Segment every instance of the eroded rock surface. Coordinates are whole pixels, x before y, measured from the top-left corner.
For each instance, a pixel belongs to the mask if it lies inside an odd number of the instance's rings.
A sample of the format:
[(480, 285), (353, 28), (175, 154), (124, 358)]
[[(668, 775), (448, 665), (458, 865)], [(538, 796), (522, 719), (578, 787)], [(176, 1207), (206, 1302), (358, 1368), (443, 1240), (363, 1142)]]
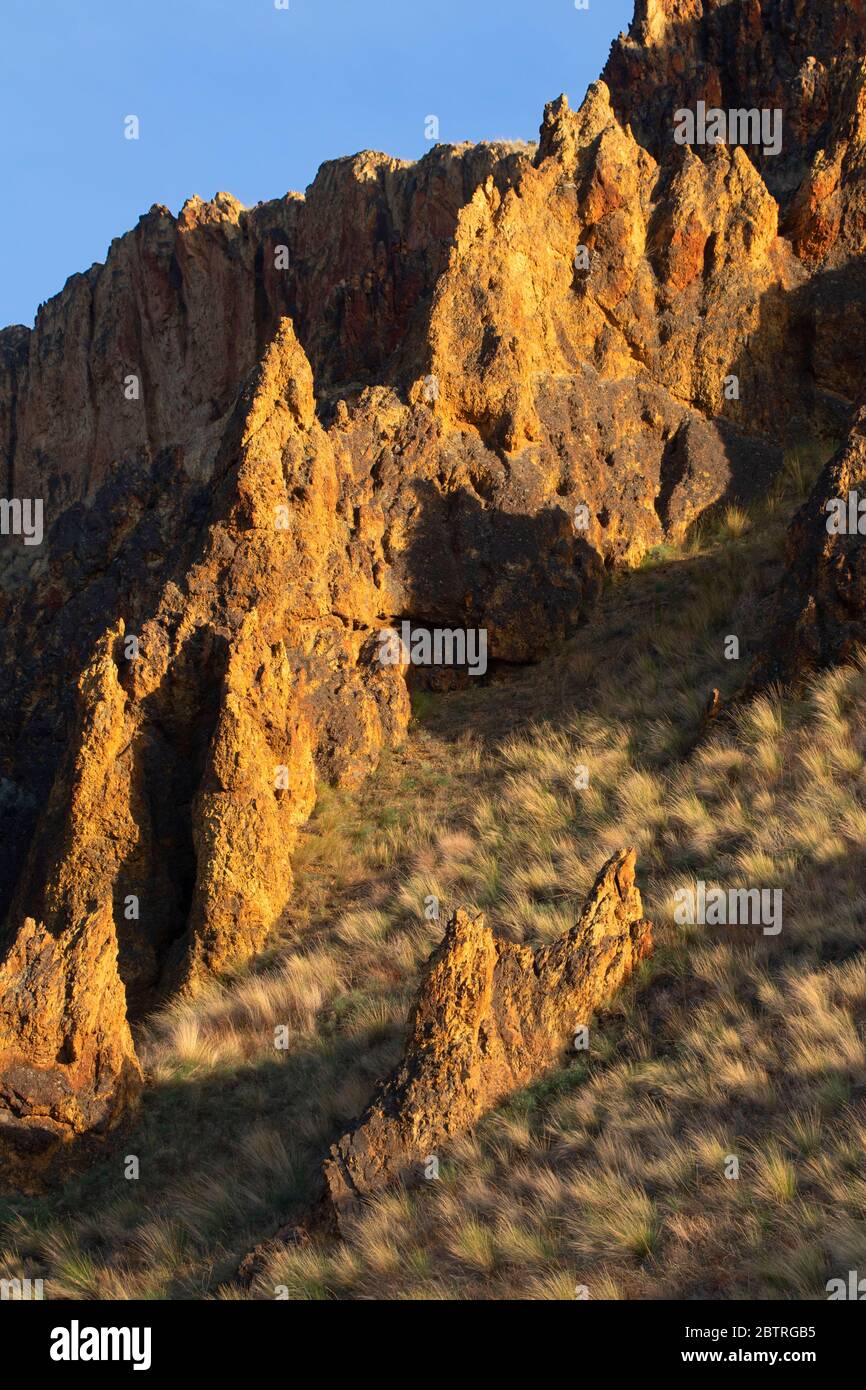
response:
[(44, 854), (35, 856), (32, 895), (24, 895), (32, 915), (25, 915), (0, 968), (0, 1172), (27, 1188), (59, 1147), (84, 1133), (105, 1133), (140, 1091), (141, 1077), (127, 1020), (126, 999), (117, 966), (117, 940), (112, 901), (113, 884), (126, 847), (135, 835), (126, 799), (113, 793), (121, 754), (129, 729), (127, 705), (107, 639), (79, 683), (82, 735), (71, 757), (68, 778), (56, 790), (46, 816), (64, 825), (62, 840), (46, 846)]
[(482, 919), (459, 909), (448, 922), (443, 941), (431, 957), (419, 990), (402, 1062), (380, 1087), (357, 1126), (333, 1146), (324, 1167), (328, 1206), (338, 1223), (356, 1210), (360, 1199), (398, 1178), (419, 1177), (440, 1146), (466, 1130), (497, 1101), (564, 1060), (579, 1028), (586, 1026), (595, 1010), (608, 1001), (651, 948), (652, 928), (642, 915), (641, 897), (635, 882), (635, 851), (618, 852), (602, 869), (575, 926), (555, 943), (536, 951), (495, 936)]
[(815, 669), (852, 659), (866, 640), (866, 515), (859, 507), (866, 502), (866, 397), (855, 410), (848, 437), (821, 472), (810, 495), (790, 524), (786, 548), (786, 562), (772, 623), (763, 645), (762, 653), (750, 675), (750, 689), (775, 680), (803, 682)]

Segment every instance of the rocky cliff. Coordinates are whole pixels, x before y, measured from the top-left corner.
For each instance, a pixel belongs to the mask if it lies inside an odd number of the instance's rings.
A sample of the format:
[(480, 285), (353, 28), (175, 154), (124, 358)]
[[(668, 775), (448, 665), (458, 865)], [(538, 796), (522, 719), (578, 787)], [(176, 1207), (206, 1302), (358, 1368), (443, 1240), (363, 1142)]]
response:
[[(0, 332), (0, 450), (5, 498), (42, 500), (45, 539), (32, 547), (12, 533), (0, 539), (0, 909), (0, 1156), (16, 1181), (30, 1180), (77, 1135), (106, 1129), (133, 1099), (140, 1081), (128, 1022), (166, 994), (256, 953), (289, 901), (294, 834), (313, 806), (319, 780), (355, 783), (404, 732), (409, 714), (406, 664), (382, 664), (379, 633), (404, 619), (422, 628), (485, 629), (493, 663), (535, 662), (579, 624), (607, 566), (637, 562), (652, 545), (681, 538), (709, 508), (768, 488), (787, 439), (844, 431), (861, 384), (857, 359), (865, 337), (862, 259), (866, 21), (861, 0), (807, 9), (801, 0), (639, 0), (634, 24), (576, 112), (563, 97), (546, 108), (538, 146), (437, 146), (416, 165), (369, 152), (323, 166), (309, 191), (246, 210), (227, 194), (188, 201), (177, 218), (156, 206), (93, 267), (40, 309), (34, 328)], [(680, 146), (673, 138), (675, 109), (698, 104), (782, 110), (785, 134), (778, 156), (738, 144)]]

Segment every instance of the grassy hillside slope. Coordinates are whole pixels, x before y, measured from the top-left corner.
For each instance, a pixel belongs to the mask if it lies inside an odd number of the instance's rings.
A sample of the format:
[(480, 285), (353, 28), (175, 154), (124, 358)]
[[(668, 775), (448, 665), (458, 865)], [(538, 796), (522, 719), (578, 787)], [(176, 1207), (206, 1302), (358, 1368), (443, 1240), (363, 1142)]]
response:
[[(95, 1166), (54, 1196), (0, 1204), (0, 1277), (44, 1277), (46, 1297), (549, 1298), (825, 1298), (824, 1282), (866, 1261), (866, 662), (826, 672), (798, 697), (771, 690), (707, 723), (704, 714), (714, 688), (725, 698), (742, 684), (778, 574), (785, 524), (807, 481), (808, 466), (792, 458), (785, 482), (758, 515), (732, 511), (680, 551), (652, 555), (641, 569), (612, 577), (587, 627), (545, 662), (462, 692), (418, 696), (412, 734), (359, 793), (324, 794), (296, 859), (297, 892), (278, 936), (255, 966), (152, 1018), (139, 1043), (151, 1083), (139, 1115)], [(233, 1280), (239, 1259), (278, 1225), (302, 1214), (327, 1145), (363, 1107), (376, 1080), (396, 1061), (419, 970), (442, 931), (424, 905), (474, 905), (513, 940), (547, 942), (569, 927), (599, 867), (614, 849), (634, 843), (646, 911), (656, 924), (657, 952), (607, 1015), (593, 1021), (589, 1051), (487, 1117), (477, 1132), (442, 1153), (439, 1180), (377, 1199), (343, 1245), (319, 1241), (276, 1252), (250, 1291)], [(673, 894), (700, 879), (723, 886), (782, 887), (785, 925), (776, 938), (747, 927), (677, 926)], [(725, 658), (728, 636), (739, 636), (740, 661)], [(577, 766), (588, 768), (588, 787), (574, 786)]]

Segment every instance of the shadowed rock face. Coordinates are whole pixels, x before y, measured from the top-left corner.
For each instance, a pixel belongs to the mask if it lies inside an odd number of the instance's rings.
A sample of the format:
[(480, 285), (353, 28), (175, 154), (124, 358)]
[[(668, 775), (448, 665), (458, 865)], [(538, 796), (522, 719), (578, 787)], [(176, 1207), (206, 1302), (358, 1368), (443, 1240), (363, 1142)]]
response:
[[(536, 662), (578, 626), (607, 566), (638, 561), (650, 546), (682, 537), (707, 508), (760, 493), (775, 475), (784, 439), (839, 426), (860, 388), (856, 352), (866, 341), (862, 263), (862, 7), (831, 3), (809, 12), (796, 0), (720, 5), (640, 3), (631, 38), (621, 41), (578, 112), (563, 98), (547, 107), (538, 145), (438, 146), (416, 165), (368, 152), (324, 166), (308, 192), (245, 209), (227, 194), (189, 201), (177, 218), (159, 206), (39, 312), (35, 327), (0, 331), (0, 462), (5, 497), (44, 500), (44, 544), (0, 536), (0, 1145), (40, 1123), (45, 1165), (66, 1138), (113, 1123), (134, 1094), (137, 1071), (126, 1019), (258, 951), (291, 894), (291, 849), (321, 779), (355, 785), (405, 730), (409, 709), (404, 669), (378, 663), (378, 631), (404, 618), (424, 626), (486, 628), (491, 661)], [(777, 168), (741, 148), (682, 149), (665, 141), (667, 108), (720, 94), (737, 107), (773, 99), (795, 73), (799, 97), (782, 101), (793, 135)], [(84, 1008), (89, 977), (104, 983), (98, 1006)]]
[(439, 1146), (466, 1130), (497, 1101), (563, 1060), (578, 1028), (587, 1025), (595, 1009), (607, 1002), (651, 948), (651, 925), (643, 919), (640, 893), (634, 882), (635, 851), (618, 852), (602, 869), (575, 926), (562, 939), (538, 951), (495, 937), (482, 918), (458, 910), (449, 921), (443, 941), (428, 964), (411, 1020), (403, 1061), (379, 1089), (356, 1127), (334, 1146), (324, 1166), (328, 1207), (338, 1223), (356, 1210), (360, 1199), (397, 1178), (419, 1178)]
[(866, 499), (866, 399), (855, 410), (847, 439), (822, 471), (810, 495), (791, 523), (787, 539), (786, 564), (771, 625), (762, 653), (750, 675), (750, 690), (774, 680), (800, 682), (820, 667), (852, 659), (866, 640), (866, 520), (858, 505)]

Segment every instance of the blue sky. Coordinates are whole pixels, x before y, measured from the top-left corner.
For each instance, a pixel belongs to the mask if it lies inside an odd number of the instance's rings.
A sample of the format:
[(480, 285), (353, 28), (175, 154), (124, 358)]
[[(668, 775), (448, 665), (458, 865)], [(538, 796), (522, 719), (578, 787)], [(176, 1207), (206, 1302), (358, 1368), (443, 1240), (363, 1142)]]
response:
[[(289, 10), (276, 10), (275, 0), (0, 0), (0, 162), (6, 203), (0, 223), (0, 325), (32, 322), (38, 303), (59, 291), (69, 275), (104, 259), (110, 240), (130, 228), (155, 201), (176, 212), (188, 196), (227, 190), (247, 204), (306, 188), (323, 160), (373, 147), (406, 159), (426, 152), (425, 117), (438, 115), (441, 141), (536, 138), (545, 102), (565, 90), (576, 105), (604, 64), (612, 39), (630, 23), (634, 0), (590, 0), (589, 10), (576, 10), (574, 0), (289, 0)], [(124, 118), (139, 116), (140, 140), (124, 139)]]

